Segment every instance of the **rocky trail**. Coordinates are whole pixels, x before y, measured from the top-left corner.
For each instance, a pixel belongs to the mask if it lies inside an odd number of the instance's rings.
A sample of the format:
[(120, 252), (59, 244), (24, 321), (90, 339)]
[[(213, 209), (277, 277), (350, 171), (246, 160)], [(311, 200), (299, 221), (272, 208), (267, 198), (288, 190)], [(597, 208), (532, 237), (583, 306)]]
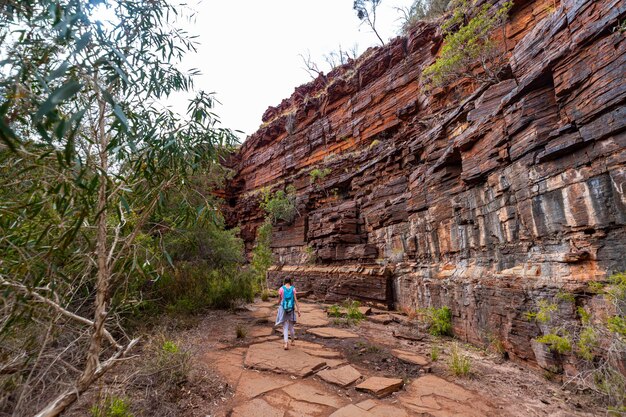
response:
[[(259, 302), (234, 314), (222, 312), (204, 321), (188, 335), (187, 342), (194, 345), (194, 359), (216, 369), (231, 393), (219, 399), (209, 413), (200, 414), (195, 409), (193, 414), (217, 417), (398, 417), (421, 416), (585, 416), (598, 415), (589, 397), (564, 390), (560, 385), (484, 350), (463, 346), (463, 352), (472, 358), (472, 375), (468, 378), (455, 378), (447, 366), (452, 341), (411, 333), (407, 317), (376, 310), (358, 325), (342, 328), (327, 316), (324, 305), (306, 302), (301, 303), (302, 315), (296, 327), (297, 340), (290, 350), (283, 351), (281, 329), (273, 329), (276, 307), (273, 302)], [(431, 361), (430, 352), (435, 344), (441, 353), (437, 361)], [(246, 335), (242, 339), (235, 336), (237, 325)]]

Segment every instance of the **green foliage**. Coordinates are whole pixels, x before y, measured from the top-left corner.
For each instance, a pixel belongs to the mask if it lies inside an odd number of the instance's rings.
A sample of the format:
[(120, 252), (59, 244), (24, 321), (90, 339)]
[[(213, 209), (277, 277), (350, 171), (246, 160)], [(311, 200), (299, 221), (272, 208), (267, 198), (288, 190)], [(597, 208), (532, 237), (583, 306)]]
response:
[(103, 402), (93, 405), (90, 410), (92, 417), (133, 417), (134, 415), (131, 411), (130, 402), (126, 399), (113, 396), (105, 399)]
[(434, 307), (419, 310), (419, 313), (425, 317), (426, 322), (429, 326), (429, 333), (434, 336), (452, 335), (452, 314), (450, 308), (445, 306), (438, 309)]
[[(581, 386), (602, 394), (608, 409), (621, 406), (626, 398), (626, 378), (617, 366), (623, 359), (623, 353), (626, 349), (626, 322), (624, 315), (626, 308), (626, 273), (615, 273), (608, 278), (606, 283), (588, 282), (588, 292), (599, 298), (603, 296), (606, 308), (601, 317), (595, 317), (584, 306), (578, 306), (576, 311), (580, 319), (580, 326), (551, 313), (557, 310), (557, 305), (544, 300), (540, 301), (538, 311), (528, 314), (534, 319), (548, 327), (549, 333), (536, 339), (536, 340), (549, 346), (551, 351), (561, 354), (572, 352), (574, 344), (576, 349), (575, 354), (583, 360), (577, 363), (577, 367), (580, 371), (574, 378)], [(557, 292), (556, 299), (571, 302), (572, 298)], [(608, 313), (608, 318), (603, 314)]]
[[(460, 77), (478, 78), (482, 81), (499, 81), (498, 77), (506, 58), (506, 51), (502, 50), (491, 38), (492, 32), (497, 28), (503, 25), (514, 2), (509, 1), (497, 7), (488, 2), (477, 8), (472, 0), (454, 0), (453, 5), (453, 13), (451, 18), (442, 25), (442, 29), (445, 35), (443, 46), (435, 63), (424, 69), (422, 75), (424, 84), (427, 88), (440, 87), (447, 85)], [(477, 63), (481, 65), (482, 74), (478, 75), (471, 71)]]
[(626, 319), (624, 316), (616, 315), (607, 319), (607, 323), (609, 331), (623, 338), (626, 338)]
[(454, 375), (461, 377), (466, 377), (470, 375), (472, 363), (470, 357), (462, 353), (459, 348), (458, 344), (454, 343), (452, 347), (451, 354), (449, 362), (449, 366)]
[[(178, 69), (186, 52), (195, 50), (194, 38), (178, 27), (177, 19), (184, 18), (184, 9), (169, 1), (86, 1), (5, 1), (0, 9), (2, 53), (0, 80), (0, 288), (3, 294), (3, 307), (10, 315), (0, 328), (0, 346), (5, 346), (5, 337), (17, 334), (26, 335), (44, 323), (50, 326), (48, 339), (42, 337), (19, 352), (18, 363), (24, 384), (19, 395), (13, 395), (1, 407), (19, 407), (11, 412), (16, 415), (35, 415), (48, 399), (75, 385), (74, 376), (81, 373), (86, 361), (109, 359), (104, 353), (116, 351), (100, 333), (105, 330), (125, 340), (125, 318), (146, 307), (146, 296), (162, 283), (160, 277), (171, 276), (172, 260), (160, 238), (172, 230), (184, 230), (201, 221), (211, 220), (218, 206), (213, 198), (206, 198), (210, 188), (199, 198), (192, 185), (198, 174), (215, 173), (220, 161), (238, 142), (230, 130), (222, 128), (214, 110), (214, 96), (193, 90), (193, 80), (198, 71)], [(186, 115), (180, 114), (163, 106), (163, 100), (171, 94), (190, 94)], [(37, 356), (57, 358), (47, 367), (32, 367)], [(65, 321), (74, 314), (96, 321), (95, 327), (84, 320)], [(103, 8), (111, 12), (111, 22), (101, 23)], [(94, 375), (83, 375), (80, 387)], [(62, 308), (71, 314), (59, 315), (55, 308)], [(177, 211), (169, 205), (176, 196)], [(40, 297), (57, 305), (36, 301)]]
[(572, 349), (572, 344), (570, 339), (567, 335), (561, 336), (555, 333), (548, 333), (550, 334), (543, 335), (535, 339), (537, 342), (542, 343), (548, 345), (550, 350), (555, 353), (564, 354), (570, 352)]
[(310, 246), (305, 246), (304, 248), (304, 252), (306, 255), (306, 263), (309, 264), (313, 264), (316, 262), (317, 258), (316, 253), (314, 248)]
[(534, 321), (535, 320), (540, 323), (544, 324), (548, 323), (551, 319), (554, 312), (558, 310), (558, 305), (555, 303), (551, 303), (545, 299), (541, 299), (538, 304), (538, 311), (535, 312), (531, 311), (525, 313), (526, 319), (530, 321)]
[(336, 305), (331, 305), (327, 310), (327, 314), (332, 317), (341, 317), (342, 315), (341, 309), (340, 306)]
[(272, 264), (273, 260), (273, 256), (271, 248), (272, 224), (267, 218), (266, 220), (257, 230), (257, 238), (252, 253), (251, 266), (255, 276), (255, 281), (259, 288), (267, 288), (266, 277), (267, 271)]
[(316, 168), (312, 170), (311, 170), (309, 174), (311, 183), (314, 184), (322, 180), (332, 172), (333, 171), (329, 168), (319, 169), (320, 168)]
[(592, 281), (591, 281), (587, 284), (589, 292), (597, 294), (602, 293), (604, 289), (604, 284), (600, 282)]
[(564, 291), (559, 291), (556, 295), (557, 299), (565, 302), (574, 303), (576, 302), (576, 298), (575, 298), (574, 294)]
[(149, 380), (151, 385), (158, 386), (165, 390), (171, 390), (176, 388), (188, 380), (192, 367), (192, 362), (190, 353), (182, 348), (174, 341), (168, 338), (163, 334), (158, 334), (150, 339), (144, 348), (144, 354), (141, 361), (139, 373), (144, 376)]
[(437, 361), (439, 359), (440, 355), (440, 348), (436, 345), (432, 345), (431, 348), (430, 353), (430, 357), (433, 362)]
[(351, 300), (349, 299), (345, 301), (344, 305), (346, 309), (347, 320), (354, 322), (353, 323), (357, 324), (365, 318), (364, 314), (359, 310), (360, 306), (361, 306), (360, 302), (356, 300)]
[(578, 340), (576, 344), (578, 348), (577, 354), (582, 358), (588, 361), (593, 360), (594, 356), (593, 351), (598, 345), (597, 335), (595, 330), (591, 327), (587, 326), (580, 332)]
[(162, 349), (163, 351), (170, 354), (176, 354), (180, 352), (178, 345), (174, 342), (170, 340), (166, 340), (163, 342)]
[(577, 308), (577, 312), (581, 320), (581, 324), (585, 325), (589, 324), (591, 319), (591, 315), (584, 307), (580, 306), (578, 307)]
[[(237, 235), (238, 229), (225, 230), (221, 223), (201, 222), (190, 228), (173, 230), (163, 235), (161, 244), (169, 255), (169, 260), (162, 263), (160, 276), (154, 284), (150, 285), (146, 295), (158, 306), (166, 306), (168, 311), (178, 314), (194, 314), (208, 307), (219, 308), (229, 308), (240, 301), (252, 301), (256, 288), (254, 273), (244, 265), (245, 261), (243, 241)], [(137, 294), (131, 291), (129, 295)]]
[[(176, 313), (191, 314), (196, 313), (207, 307), (218, 308), (231, 308), (239, 301), (252, 302), (257, 289), (254, 275), (249, 269), (237, 269), (211, 270), (201, 264), (187, 265), (183, 264), (178, 267), (173, 285), (160, 285), (164, 299), (166, 290), (175, 290), (170, 298), (174, 298), (174, 302), (169, 304), (169, 310)], [(168, 282), (165, 278), (163, 281)]]
[(281, 220), (291, 224), (297, 214), (296, 201), (296, 190), (293, 185), (289, 185), (285, 190), (279, 190), (272, 194), (268, 189), (262, 190), (260, 207), (265, 211), (267, 216), (273, 224)]

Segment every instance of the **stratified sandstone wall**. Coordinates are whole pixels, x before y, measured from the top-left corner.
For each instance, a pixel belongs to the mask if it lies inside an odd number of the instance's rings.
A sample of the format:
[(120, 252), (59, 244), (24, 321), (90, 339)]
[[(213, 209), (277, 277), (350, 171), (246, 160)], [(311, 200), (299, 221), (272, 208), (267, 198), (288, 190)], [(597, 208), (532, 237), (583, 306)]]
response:
[[(259, 211), (258, 192), (262, 187), (281, 188), (292, 183), (297, 189), (299, 215), (293, 224), (279, 224), (274, 228), (273, 245), (276, 263), (268, 275), (274, 283), (287, 275), (294, 276), (298, 285), (329, 301), (351, 297), (398, 308), (449, 305), (453, 310), (455, 335), (478, 344), (498, 337), (512, 357), (532, 363), (537, 360), (530, 341), (542, 331), (523, 317), (538, 301), (563, 289), (576, 293), (578, 303), (601, 309), (601, 300), (585, 294), (585, 283), (626, 268), (626, 35), (614, 29), (626, 16), (626, 2), (619, 0), (565, 0), (558, 2), (539, 0), (530, 2), (516, 1), (501, 41), (510, 52), (508, 78), (486, 88), (461, 80), (452, 88), (425, 94), (418, 81), (423, 67), (433, 62), (443, 40), (436, 24), (420, 24), (407, 36), (366, 52), (363, 57), (295, 90), (293, 96), (265, 113), (263, 126), (245, 142), (234, 162), (237, 173), (228, 190), (232, 225), (239, 225), (249, 248), (264, 214)], [(309, 172), (316, 168), (331, 168), (329, 176), (312, 184)], [(563, 303), (560, 312), (567, 319), (576, 320), (572, 304)]]

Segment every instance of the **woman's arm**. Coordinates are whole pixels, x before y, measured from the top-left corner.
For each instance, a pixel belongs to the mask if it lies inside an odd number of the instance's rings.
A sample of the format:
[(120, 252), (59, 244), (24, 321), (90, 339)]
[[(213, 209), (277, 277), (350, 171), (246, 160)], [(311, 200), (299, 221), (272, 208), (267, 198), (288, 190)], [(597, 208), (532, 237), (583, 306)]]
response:
[(294, 302), (296, 309), (298, 315), (300, 316), (301, 314), (298, 301), (297, 298), (297, 293), (294, 288)]

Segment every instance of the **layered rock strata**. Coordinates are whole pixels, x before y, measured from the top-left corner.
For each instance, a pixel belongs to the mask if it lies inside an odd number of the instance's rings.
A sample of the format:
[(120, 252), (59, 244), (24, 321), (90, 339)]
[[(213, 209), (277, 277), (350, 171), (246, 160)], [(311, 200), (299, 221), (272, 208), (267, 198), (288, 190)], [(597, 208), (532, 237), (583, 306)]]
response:
[[(246, 141), (232, 162), (237, 174), (227, 190), (231, 225), (238, 225), (249, 249), (265, 214), (259, 208), (259, 191), (266, 186), (276, 190), (293, 184), (297, 190), (298, 217), (290, 224), (275, 224), (272, 245), (276, 261), (268, 276), (273, 285), (292, 275), (299, 287), (331, 302), (349, 297), (397, 308), (410, 308), (447, 305), (452, 309), (454, 334), (472, 343), (486, 343), (497, 338), (512, 358), (535, 363), (544, 352), (533, 351), (532, 340), (542, 329), (524, 317), (540, 300), (564, 291), (575, 293), (575, 303), (561, 301), (559, 313), (567, 320), (576, 321), (575, 305), (584, 305), (599, 311), (603, 300), (586, 292), (586, 283), (626, 269), (626, 36), (618, 27), (626, 18), (626, 3), (619, 0), (567, 0), (559, 1), (516, 1), (499, 42), (508, 50), (508, 66), (502, 81), (485, 86), (464, 79), (447, 89), (426, 93), (420, 84), (421, 69), (435, 61), (443, 39), (436, 23), (420, 23), (405, 37), (395, 39), (383, 47), (368, 50), (362, 57), (296, 89), (292, 96), (264, 113), (263, 126)], [(329, 174), (312, 178), (314, 168)]]

